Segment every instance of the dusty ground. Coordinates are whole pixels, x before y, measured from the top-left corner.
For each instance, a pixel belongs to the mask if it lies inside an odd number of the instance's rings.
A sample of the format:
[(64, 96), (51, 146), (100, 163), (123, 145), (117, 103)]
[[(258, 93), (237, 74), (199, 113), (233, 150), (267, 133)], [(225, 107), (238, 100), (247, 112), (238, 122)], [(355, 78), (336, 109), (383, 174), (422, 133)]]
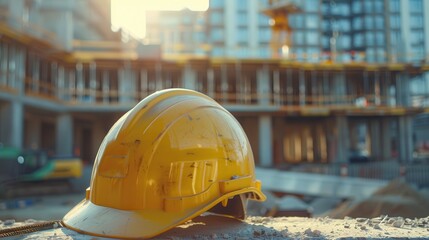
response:
[[(28, 219), (43, 220), (56, 220), (60, 219), (72, 208), (85, 197), (83, 194), (65, 194), (67, 195), (48, 196), (44, 196), (14, 199), (10, 200), (0, 201), (0, 220), (14, 219), (17, 221), (24, 221)], [(14, 203), (20, 207), (6, 209), (2, 209), (1, 203), (5, 202), (10, 202)], [(20, 206), (23, 201), (24, 206)], [(24, 202), (28, 202), (27, 204)]]
[[(405, 219), (400, 217), (392, 218), (385, 216), (370, 219), (364, 218), (359, 218), (355, 219), (349, 218), (341, 219), (286, 217), (280, 218), (250, 217), (245, 221), (239, 221), (234, 219), (211, 215), (205, 215), (181, 225), (153, 239), (268, 239), (282, 239), (286, 238), (299, 239), (347, 239), (351, 238), (368, 239), (393, 238), (422, 239), (429, 239), (429, 217), (417, 219)], [(105, 239), (80, 234), (65, 228), (55, 228), (57, 229), (47, 230), (17, 237), (11, 237), (6, 239), (75, 239), (80, 240)], [(24, 222), (14, 223), (11, 221), (0, 223), (0, 228), (17, 226), (25, 224)]]
[[(334, 219), (327, 217), (312, 218), (290, 217), (269, 218), (265, 217), (250, 217), (245, 221), (239, 221), (234, 219), (211, 215), (202, 216), (179, 226), (155, 238), (156, 239), (280, 239), (288, 238), (295, 239), (347, 239), (351, 238), (368, 239), (394, 239), (398, 238), (419, 239), (429, 239), (429, 217), (425, 211), (415, 206), (429, 208), (429, 201), (399, 182), (395, 182), (385, 188), (381, 189), (372, 197), (363, 201), (345, 206), (341, 206), (333, 213), (342, 213), (341, 219)], [(84, 197), (83, 194), (69, 194), (65, 195), (35, 197), (30, 205), (7, 209), (2, 209), (0, 203), (0, 229), (14, 227), (33, 223), (42, 220), (59, 220)], [(9, 239), (79, 239), (83, 240), (104, 239), (96, 237), (84, 235), (65, 228), (57, 228), (40, 232), (8, 238)], [(425, 214), (420, 218), (392, 217), (396, 216), (405, 216), (401, 211), (410, 206), (415, 217), (415, 211)], [(375, 196), (378, 200), (381, 196), (388, 199), (380, 204), (369, 204), (361, 206), (359, 204), (372, 201)], [(368, 216), (380, 216), (369, 218), (355, 218), (343, 217), (354, 215), (351, 213), (364, 214)], [(392, 214), (386, 215), (385, 210), (395, 213), (402, 213), (401, 215)], [(378, 213), (378, 215), (368, 215), (368, 211), (372, 214)], [(401, 196), (400, 202), (396, 197)], [(412, 200), (412, 205), (408, 204)], [(405, 200), (406, 205), (402, 204)]]

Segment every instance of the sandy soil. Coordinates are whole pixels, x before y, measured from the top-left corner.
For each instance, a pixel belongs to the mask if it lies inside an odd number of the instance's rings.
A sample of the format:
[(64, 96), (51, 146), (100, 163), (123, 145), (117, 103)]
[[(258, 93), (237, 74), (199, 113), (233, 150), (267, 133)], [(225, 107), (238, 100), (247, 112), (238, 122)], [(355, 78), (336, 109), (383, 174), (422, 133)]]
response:
[[(205, 215), (181, 225), (153, 239), (268, 239), (282, 239), (286, 238), (299, 239), (335, 239), (362, 238), (369, 239), (392, 238), (429, 238), (429, 217), (417, 219), (406, 219), (399, 217), (392, 218), (385, 216), (370, 219), (366, 218), (347, 218), (343, 219), (317, 218), (284, 217), (280, 218), (249, 217), (244, 221), (240, 221), (230, 218), (213, 215)], [(96, 239), (105, 239), (80, 234), (65, 228), (57, 228), (55, 229), (43, 231), (17, 237), (11, 237), (7, 239), (79, 239), (83, 240)], [(0, 228), (10, 227), (27, 224), (23, 222), (16, 223), (10, 222), (1, 222)]]

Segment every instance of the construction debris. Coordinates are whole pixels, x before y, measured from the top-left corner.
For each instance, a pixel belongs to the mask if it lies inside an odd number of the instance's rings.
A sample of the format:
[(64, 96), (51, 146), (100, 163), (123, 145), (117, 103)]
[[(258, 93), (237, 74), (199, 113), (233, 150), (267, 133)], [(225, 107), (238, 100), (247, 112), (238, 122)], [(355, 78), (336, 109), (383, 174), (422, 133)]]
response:
[[(409, 185), (400, 180), (394, 180), (384, 187), (375, 192), (373, 195), (368, 198), (357, 200), (346, 201), (327, 215), (333, 218), (343, 218), (347, 216), (357, 218), (361, 217), (372, 218), (382, 215), (409, 218), (420, 218), (429, 216), (429, 198), (419, 192)], [(395, 220), (390, 219), (392, 224)], [(402, 222), (397, 222), (396, 225), (398, 225)]]

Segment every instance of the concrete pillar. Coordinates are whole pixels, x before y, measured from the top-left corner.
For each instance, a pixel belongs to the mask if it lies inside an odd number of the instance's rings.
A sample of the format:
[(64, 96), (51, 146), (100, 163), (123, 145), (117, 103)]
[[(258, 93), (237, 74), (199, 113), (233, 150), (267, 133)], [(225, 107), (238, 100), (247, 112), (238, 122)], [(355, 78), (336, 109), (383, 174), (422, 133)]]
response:
[(282, 98), (282, 94), (280, 84), (280, 74), (279, 70), (274, 70), (273, 73), (273, 101), (275, 105), (282, 105), (283, 103)]
[(228, 75), (227, 66), (226, 64), (222, 64), (220, 68), (221, 76), (221, 89), (222, 99), (222, 103), (227, 103), (229, 98), (228, 97), (229, 88), (228, 83)]
[(234, 75), (236, 85), (235, 92), (232, 93), (235, 95), (234, 101), (238, 104), (242, 104), (244, 101), (244, 94), (245, 96), (244, 89), (245, 83), (243, 77), (242, 79), (242, 74), (241, 65), (240, 61), (237, 61), (235, 65), (234, 63)]
[[(110, 93), (110, 75), (108, 71), (104, 70), (103, 69), (102, 78), (102, 87), (103, 103), (107, 103), (111, 100), (109, 99)], [(145, 86), (147, 86), (146, 84)]]
[(9, 128), (8, 127), (10, 119), (9, 120), (8, 111), (8, 104), (1, 104), (0, 102), (0, 147), (3, 146), (7, 145), (6, 141), (8, 138), (8, 132)]
[(406, 73), (400, 73), (402, 74), (398, 74), (396, 78), (397, 86), (397, 102), (398, 102), (400, 106), (410, 106), (411, 102), (410, 98), (409, 79), (409, 75)]
[(340, 71), (342, 72), (336, 72), (332, 73), (333, 75), (334, 87), (333, 92), (335, 96), (335, 103), (338, 104), (345, 104), (346, 99), (344, 97), (346, 96), (346, 92), (345, 77), (344, 71)]
[(109, 130), (109, 127), (111, 127), (106, 125), (109, 125), (105, 122), (103, 122), (103, 119), (98, 119), (96, 123), (95, 121), (92, 125), (92, 141), (91, 148), (92, 146), (91, 153), (91, 158), (87, 160), (89, 160), (93, 161), (94, 160), (102, 141)]
[(18, 148), (23, 148), (23, 136), (24, 130), (23, 132), (24, 124), (24, 112), (23, 108), (24, 108), (22, 103), (17, 101), (15, 101), (11, 103), (11, 129), (12, 131), (10, 136), (11, 142), (11, 146)]
[[(89, 95), (91, 96), (89, 96), (92, 102), (96, 102), (97, 100), (97, 91), (96, 93), (97, 87), (97, 69), (96, 62), (91, 62), (89, 68)], [(131, 91), (132, 93), (137, 90), (138, 91), (136, 88), (132, 88)], [(133, 72), (134, 76), (133, 80), (135, 81), (135, 75)]]
[(380, 141), (382, 136), (380, 136), (380, 129), (379, 120), (377, 119), (373, 119), (369, 121), (369, 131), (370, 135), (371, 151), (371, 157), (375, 159), (376, 160), (380, 160), (380, 159), (382, 152)]
[(398, 159), (402, 162), (408, 162), (412, 160), (413, 158), (413, 149), (414, 151), (413, 145), (414, 147), (413, 140), (413, 121), (411, 116), (400, 116), (399, 119), (399, 137), (398, 135), (399, 143), (399, 153), (400, 159)]
[(163, 75), (162, 66), (160, 62), (157, 62), (155, 68), (155, 89), (156, 91), (164, 89), (163, 88), (163, 81), (164, 83)]
[(272, 131), (273, 135), (274, 142), (273, 147), (274, 145), (273, 162), (277, 164), (284, 162), (284, 146), (283, 142), (284, 136), (284, 127), (285, 125), (283, 117), (274, 117), (273, 120), (274, 127), (275, 131)]
[(23, 141), (24, 115), (23, 104), (19, 101), (14, 101), (10, 103), (3, 105), (0, 109), (0, 138), (0, 142), (5, 146), (15, 147), (21, 149), (23, 148)]
[(119, 82), (118, 80), (120, 96), (119, 97), (119, 102), (122, 103), (133, 103), (135, 102), (133, 93), (136, 91), (136, 75), (129, 65), (130, 64), (126, 64), (124, 67), (119, 70)]
[(390, 126), (391, 122), (391, 119), (389, 118), (384, 118), (380, 121), (382, 122), (381, 127), (381, 135), (382, 155), (382, 159), (385, 160), (391, 160), (392, 158), (392, 150), (391, 139), (392, 135)]
[(299, 73), (299, 105), (304, 106), (306, 103), (306, 89), (305, 76), (305, 72), (304, 70), (300, 70)]
[(269, 76), (269, 71), (268, 67), (269, 66), (263, 65), (263, 67), (257, 70), (257, 86), (258, 100), (260, 105), (270, 105), (271, 90), (271, 86)]
[(336, 162), (346, 162), (348, 161), (350, 145), (348, 122), (347, 116), (336, 116), (336, 146), (335, 153), (336, 151), (336, 156), (334, 160)]
[(386, 83), (384, 86), (386, 89), (383, 96), (385, 100), (384, 104), (385, 104), (388, 106), (395, 107), (397, 103), (396, 102), (396, 84), (394, 81), (395, 73), (394, 73), (390, 71), (386, 71), (385, 73)]
[(374, 74), (374, 98), (375, 96), (374, 103), (377, 107), (378, 106), (381, 104), (381, 98), (380, 79), (380, 74), (377, 70)]
[(286, 71), (287, 78), (286, 79), (286, 93), (287, 105), (294, 105), (295, 103), (294, 104), (293, 87), (293, 71), (291, 68), (287, 68)]
[(196, 89), (196, 83), (197, 79), (196, 73), (191, 67), (189, 64), (186, 64), (183, 69), (182, 76), (184, 87), (184, 88), (188, 89), (192, 89), (192, 90)]
[(19, 49), (17, 52), (17, 64), (16, 69), (17, 75), (16, 82), (15, 86), (18, 91), (20, 95), (24, 95), (25, 91), (25, 87), (26, 67), (26, 53), (24, 49)]
[(73, 119), (70, 113), (62, 113), (57, 117), (56, 128), (56, 154), (58, 155), (71, 156), (73, 155), (73, 135), (74, 134), (73, 127)]
[(214, 75), (214, 71), (211, 67), (210, 69), (207, 69), (207, 93), (209, 97), (215, 98), (215, 84)]
[(350, 121), (352, 122), (349, 122), (349, 131), (350, 141), (349, 143), (350, 149), (358, 149), (359, 138), (359, 134), (358, 125), (354, 122)]
[(36, 149), (40, 149), (41, 131), (41, 124), (40, 119), (33, 117), (31, 117), (30, 121), (27, 121), (26, 126), (26, 130), (25, 137), (26, 135), (25, 144), (25, 148)]
[(83, 64), (80, 62), (79, 61), (76, 65), (76, 92), (77, 96), (76, 97), (78, 101), (82, 102), (84, 99), (84, 95), (85, 86), (84, 81)]
[(273, 165), (272, 136), (272, 121), (271, 116), (265, 115), (259, 117), (259, 163), (261, 167), (270, 167)]
[(58, 68), (57, 79), (58, 77), (57, 83), (57, 87), (58, 91), (56, 91), (56, 95), (58, 99), (65, 100), (67, 100), (66, 95), (66, 87), (65, 80), (66, 76), (64, 67), (63, 66), (59, 66)]

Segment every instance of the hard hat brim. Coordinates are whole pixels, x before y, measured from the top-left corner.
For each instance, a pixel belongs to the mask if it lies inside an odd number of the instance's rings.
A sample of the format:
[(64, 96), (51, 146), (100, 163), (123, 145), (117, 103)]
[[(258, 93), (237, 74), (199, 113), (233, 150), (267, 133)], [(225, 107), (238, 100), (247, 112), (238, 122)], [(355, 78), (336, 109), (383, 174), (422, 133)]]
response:
[(127, 238), (150, 238), (160, 234), (178, 225), (196, 217), (205, 212), (223, 200), (242, 193), (252, 193), (256, 194), (257, 200), (264, 201), (266, 196), (257, 188), (248, 188), (237, 192), (233, 192), (222, 197), (204, 207), (195, 207), (195, 211), (188, 211), (184, 213), (178, 212), (167, 212), (160, 210), (123, 210), (100, 206), (92, 203), (90, 200), (85, 199), (75, 206), (63, 219), (63, 224), (68, 228), (84, 234), (94, 235), (94, 236), (118, 238), (122, 239)]

